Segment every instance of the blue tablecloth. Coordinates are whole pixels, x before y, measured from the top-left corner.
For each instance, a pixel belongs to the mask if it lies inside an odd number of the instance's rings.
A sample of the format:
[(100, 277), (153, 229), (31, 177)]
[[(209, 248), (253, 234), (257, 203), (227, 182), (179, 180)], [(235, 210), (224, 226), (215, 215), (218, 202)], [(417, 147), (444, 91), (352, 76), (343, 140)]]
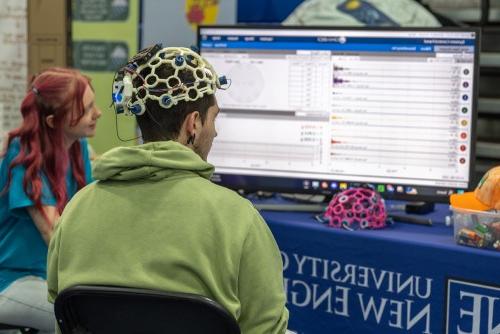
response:
[(449, 213), (447, 205), (438, 205), (437, 210), (430, 216), (435, 224), (431, 227), (397, 223), (388, 229), (380, 230), (349, 231), (330, 228), (317, 222), (311, 213), (299, 213), (262, 211), (263, 216), (270, 227), (282, 252), (284, 266), (285, 286), (290, 314), (289, 328), (300, 333), (354, 333), (358, 334), (401, 333), (500, 333), (500, 252), (472, 248), (456, 245), (453, 236), (453, 228), (444, 225), (444, 217)]

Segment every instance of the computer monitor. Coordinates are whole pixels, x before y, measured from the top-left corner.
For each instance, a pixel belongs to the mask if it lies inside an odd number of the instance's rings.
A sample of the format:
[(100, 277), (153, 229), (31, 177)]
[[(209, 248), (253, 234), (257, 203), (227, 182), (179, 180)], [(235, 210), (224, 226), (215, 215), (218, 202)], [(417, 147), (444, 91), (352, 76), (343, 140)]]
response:
[(234, 189), (303, 193), (330, 193), (361, 184), (369, 183), (387, 198), (416, 199), (447, 201), (450, 194), (470, 189), (474, 164), (479, 42), (480, 34), (476, 28), (369, 28), (226, 26), (201, 26), (198, 31), (199, 51), (215, 68), (218, 73), (226, 75), (231, 81), (230, 89), (216, 93), (220, 111), (217, 122), (219, 130), (208, 160), (216, 166), (214, 181)]

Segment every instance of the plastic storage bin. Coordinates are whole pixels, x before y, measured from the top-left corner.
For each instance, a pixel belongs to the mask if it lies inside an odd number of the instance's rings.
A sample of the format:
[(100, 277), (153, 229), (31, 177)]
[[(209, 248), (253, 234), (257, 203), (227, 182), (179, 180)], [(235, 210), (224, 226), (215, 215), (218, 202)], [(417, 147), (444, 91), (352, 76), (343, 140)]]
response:
[(453, 213), (454, 233), (455, 240), (458, 244), (473, 247), (491, 249), (500, 251), (500, 212), (484, 211), (478, 211), (455, 208), (451, 207)]

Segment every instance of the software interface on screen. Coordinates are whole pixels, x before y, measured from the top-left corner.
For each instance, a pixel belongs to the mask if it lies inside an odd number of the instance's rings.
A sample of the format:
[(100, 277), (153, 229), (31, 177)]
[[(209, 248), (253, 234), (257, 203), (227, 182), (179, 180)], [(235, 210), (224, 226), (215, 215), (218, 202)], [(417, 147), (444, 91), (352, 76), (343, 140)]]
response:
[(221, 110), (217, 120), (218, 133), (208, 160), (216, 166), (217, 180), (234, 187), (256, 184), (301, 190), (339, 190), (360, 183), (371, 183), (381, 192), (426, 195), (446, 195), (468, 189), (472, 163), (475, 90), (476, 31), (411, 31), (325, 30), (216, 27), (202, 27), (199, 32), (199, 42), (202, 55), (213, 65), (217, 72), (231, 78), (231, 87), (225, 91), (218, 91), (217, 98)]

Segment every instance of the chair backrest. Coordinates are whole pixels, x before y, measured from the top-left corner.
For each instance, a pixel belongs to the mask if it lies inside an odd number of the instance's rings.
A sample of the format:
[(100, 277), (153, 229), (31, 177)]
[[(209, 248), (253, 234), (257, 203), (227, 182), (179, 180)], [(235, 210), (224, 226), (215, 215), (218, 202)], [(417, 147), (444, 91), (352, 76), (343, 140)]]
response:
[(5, 324), (4, 323), (0, 323), (0, 332), (6, 330), (19, 330), (21, 333), (26, 334), (33, 334), (38, 333), (38, 330), (31, 328), (22, 326)]
[(67, 334), (81, 333), (104, 334), (116, 333), (125, 334), (178, 334), (240, 334), (239, 326), (230, 313), (217, 303), (205, 297), (192, 294), (163, 292), (132, 288), (81, 285), (66, 289), (59, 294), (55, 302), (55, 315), (62, 333)]

